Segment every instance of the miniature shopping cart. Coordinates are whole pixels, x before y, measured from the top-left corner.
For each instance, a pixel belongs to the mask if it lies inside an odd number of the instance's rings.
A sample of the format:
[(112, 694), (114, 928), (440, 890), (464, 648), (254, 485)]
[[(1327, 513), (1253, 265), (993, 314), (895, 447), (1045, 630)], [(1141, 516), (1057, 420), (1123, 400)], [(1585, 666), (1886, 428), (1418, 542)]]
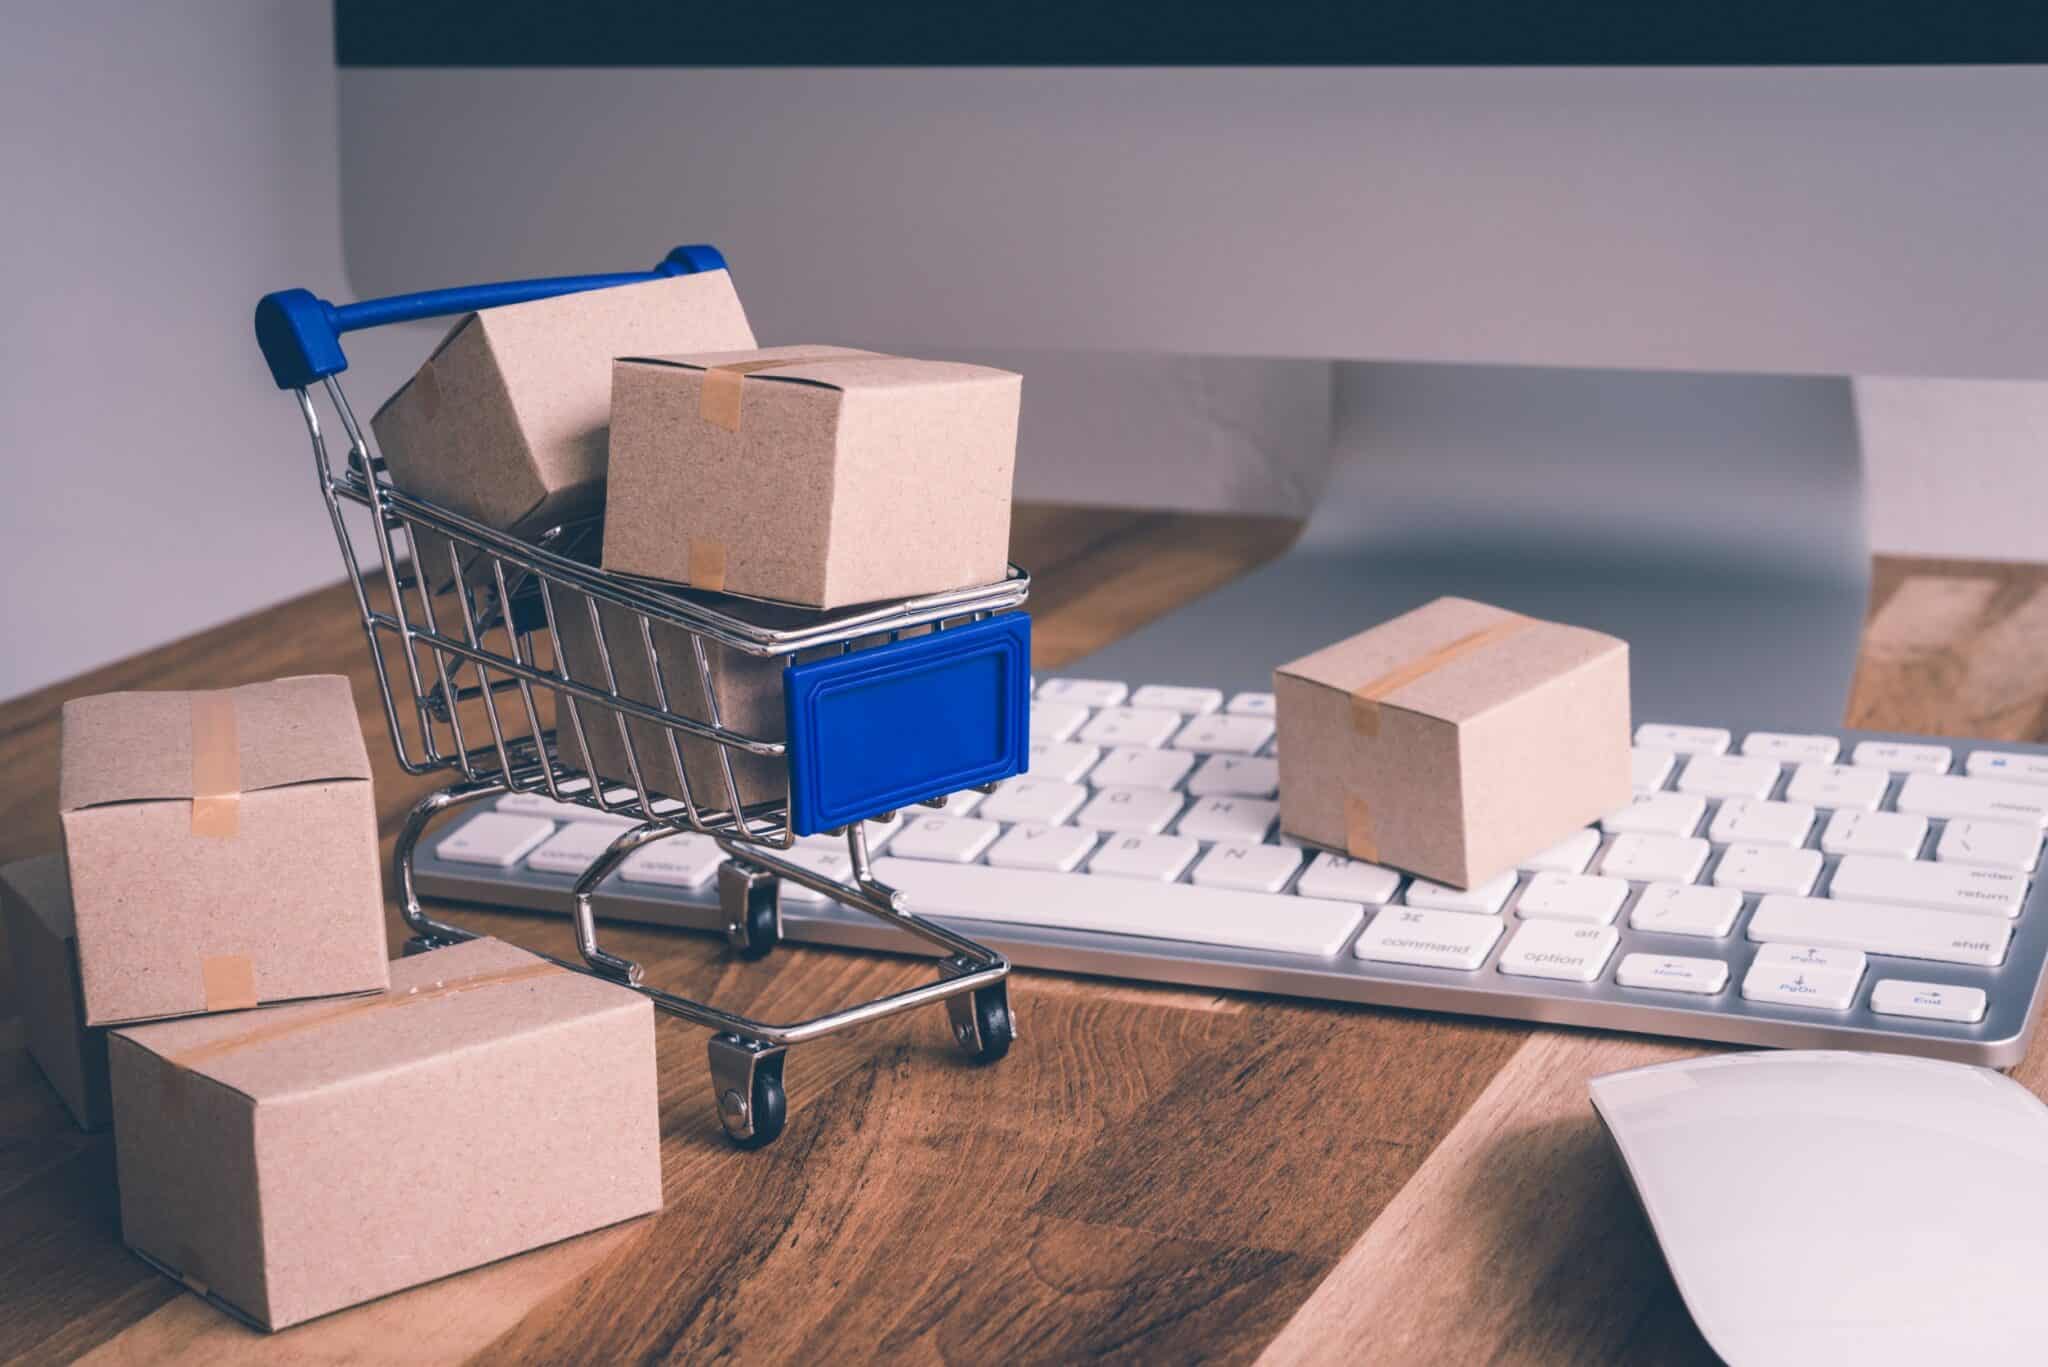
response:
[[(1014, 1038), (1003, 956), (911, 912), (872, 872), (863, 822), (1022, 772), (1027, 746), (1029, 670), (1028, 576), (1013, 566), (1002, 583), (824, 613), (651, 584), (594, 568), (595, 520), (564, 524), (528, 541), (511, 537), (395, 488), (372, 452), (337, 379), (348, 364), (337, 341), (342, 332), (725, 267), (712, 247), (678, 247), (653, 272), (548, 279), (436, 291), (336, 306), (299, 289), (266, 295), (256, 308), (256, 337), (279, 387), (295, 393), (310, 436), (318, 479), (354, 590), (398, 760), (409, 774), (449, 773), (454, 780), (410, 810), (396, 843), (396, 868), (414, 952), (472, 937), (422, 910), (413, 879), (414, 851), (430, 823), (448, 810), (511, 793), (542, 795), (630, 819), (574, 886), (572, 913), (582, 964), (563, 964), (640, 990), (660, 1009), (711, 1028), (710, 1066), (719, 1117), (730, 1139), (747, 1148), (772, 1141), (784, 1125), (783, 1055), (790, 1045), (943, 999), (957, 1043), (976, 1061), (1000, 1059)], [(634, 851), (686, 830), (712, 836), (727, 856), (717, 879), (728, 939), (743, 957), (764, 954), (780, 935), (780, 880), (791, 880), (939, 946), (940, 980), (789, 1025), (763, 1023), (645, 985), (640, 966), (601, 947), (591, 901), (594, 889)], [(718, 650), (782, 671), (783, 737), (749, 734), (721, 720)], [(844, 831), (850, 880), (822, 877), (789, 857), (799, 838)], [(314, 389), (322, 391), (349, 445), (344, 469), (331, 464)], [(775, 783), (745, 802), (741, 775), (766, 767)], [(597, 764), (591, 742), (614, 737), (624, 765)], [(564, 628), (573, 625), (591, 658), (564, 662)], [(625, 676), (648, 680), (652, 693), (620, 685)], [(671, 689), (679, 670), (692, 687)]]

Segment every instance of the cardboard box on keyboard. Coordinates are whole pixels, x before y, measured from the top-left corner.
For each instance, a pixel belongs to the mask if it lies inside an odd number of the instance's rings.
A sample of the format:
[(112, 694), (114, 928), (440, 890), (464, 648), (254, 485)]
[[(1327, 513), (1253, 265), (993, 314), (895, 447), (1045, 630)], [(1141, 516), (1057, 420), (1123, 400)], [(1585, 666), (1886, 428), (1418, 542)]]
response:
[(1302, 839), (1462, 889), (1482, 884), (1631, 800), (1628, 647), (1617, 638), (1457, 598), (1441, 599), (1276, 669), (1275, 684), (1282, 828)]
[(380, 858), (368, 760), (349, 684), (340, 676), (306, 676), (210, 692), (132, 692), (73, 699), (63, 706), (60, 746), (60, 807), (87, 1024), (102, 1025), (246, 1008), (269, 1002), (381, 990), (388, 980)]

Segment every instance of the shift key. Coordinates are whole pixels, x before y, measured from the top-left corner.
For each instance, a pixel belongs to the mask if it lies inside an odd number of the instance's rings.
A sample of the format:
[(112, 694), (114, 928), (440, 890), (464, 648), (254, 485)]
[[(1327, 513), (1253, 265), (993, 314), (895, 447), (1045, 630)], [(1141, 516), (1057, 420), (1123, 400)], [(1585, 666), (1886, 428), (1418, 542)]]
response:
[(1753, 941), (1863, 950), (1867, 953), (1993, 967), (2003, 961), (2012, 933), (2012, 924), (2001, 918), (1975, 913), (1774, 894), (1762, 897), (1749, 923), (1748, 936)]

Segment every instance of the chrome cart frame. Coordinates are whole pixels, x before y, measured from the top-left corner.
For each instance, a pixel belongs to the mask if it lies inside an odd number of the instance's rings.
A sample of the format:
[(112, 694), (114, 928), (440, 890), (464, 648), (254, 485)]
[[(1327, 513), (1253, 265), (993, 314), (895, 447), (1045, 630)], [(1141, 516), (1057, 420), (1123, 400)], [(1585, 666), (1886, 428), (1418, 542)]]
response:
[[(953, 1039), (976, 1061), (1000, 1059), (1015, 1036), (1002, 955), (905, 909), (899, 894), (873, 877), (863, 818), (840, 824), (853, 876), (844, 882), (817, 874), (786, 857), (805, 833), (790, 781), (791, 740), (748, 734), (722, 722), (711, 650), (783, 663), (926, 640), (1021, 606), (1030, 580), (1015, 566), (1001, 583), (822, 614), (657, 586), (604, 572), (576, 557), (591, 542), (595, 523), (569, 524), (526, 542), (396, 489), (373, 452), (336, 376), (346, 367), (336, 335), (362, 327), (724, 267), (712, 248), (678, 248), (652, 273), (516, 282), (336, 306), (297, 290), (266, 296), (257, 309), (257, 336), (279, 386), (294, 392), (310, 438), (319, 485), (352, 584), (397, 758), (407, 774), (449, 773), (456, 780), (413, 806), (397, 838), (395, 859), (405, 919), (416, 936), (407, 953), (470, 939), (473, 933), (426, 913), (414, 888), (414, 850), (439, 815), (511, 792), (543, 795), (631, 820), (575, 884), (571, 912), (581, 964), (556, 962), (636, 989), (663, 1011), (711, 1028), (710, 1065), (719, 1119), (734, 1143), (753, 1148), (775, 1139), (787, 1117), (782, 1065), (788, 1047), (932, 1002), (947, 1002)], [(860, 910), (942, 949), (938, 981), (785, 1025), (759, 1021), (646, 985), (641, 966), (602, 947), (592, 907), (592, 891), (636, 850), (686, 830), (711, 836), (729, 859), (717, 872), (727, 939), (742, 957), (760, 957), (780, 936), (780, 881), (788, 880)], [(558, 749), (557, 732), (566, 724), (585, 758), (594, 729), (610, 727), (624, 752), (626, 778), (600, 779)], [(656, 635), (686, 641), (705, 716), (673, 706)], [(734, 755), (781, 765), (781, 797), (743, 804)], [(557, 629), (569, 613), (588, 619), (600, 677), (565, 664)], [(716, 747), (713, 792), (692, 781), (682, 739)], [(331, 462), (315, 390), (324, 396), (348, 445), (344, 465)], [(618, 667), (629, 662), (652, 678), (652, 701), (621, 691)], [(675, 791), (649, 782), (663, 758)], [(653, 763), (643, 749), (647, 727), (660, 735)], [(925, 806), (943, 806), (942, 794), (918, 793)], [(351, 519), (371, 530), (360, 548)]]

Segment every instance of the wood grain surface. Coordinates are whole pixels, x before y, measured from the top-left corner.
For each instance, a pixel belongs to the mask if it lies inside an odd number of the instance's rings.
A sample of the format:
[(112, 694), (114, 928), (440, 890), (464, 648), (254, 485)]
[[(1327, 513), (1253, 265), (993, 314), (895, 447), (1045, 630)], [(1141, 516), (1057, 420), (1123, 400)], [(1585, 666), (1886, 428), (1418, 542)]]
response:
[[(1708, 1360), (1585, 1099), (1590, 1075), (1691, 1053), (1700, 1046), (1502, 1023), (1022, 973), (1012, 988), (1023, 1034), (1007, 1060), (987, 1070), (958, 1063), (937, 1012), (914, 1012), (792, 1052), (788, 1133), (759, 1154), (731, 1150), (711, 1114), (703, 1031), (665, 1020), (659, 1031), (666, 1210), (269, 1337), (241, 1327), (151, 1272), (120, 1245), (109, 1137), (79, 1135), (24, 1053), (10, 999), (0, 996), (0, 1359), (58, 1361), (845, 1360), (1060, 1362), (1095, 1356), (1170, 1361), (1566, 1362)], [(1849, 722), (1939, 733), (2039, 738), (2048, 728), (2048, 569), (1944, 562), (1881, 561)], [(385, 831), (430, 783), (403, 778), (392, 761), (350, 595), (340, 585), (0, 707), (0, 862), (56, 848), (56, 716), (63, 697), (129, 687), (210, 687), (309, 671), (349, 674), (370, 740)], [(1042, 506), (1019, 510), (1015, 557), (1034, 568), (1037, 666), (1052, 669), (1277, 553), (1293, 530), (1285, 522)], [(758, 1015), (790, 1014), (911, 984), (929, 970), (912, 961), (785, 945), (763, 964), (736, 964), (713, 938), (623, 926), (611, 932), (654, 981)], [(565, 923), (545, 916), (477, 913), (469, 922), (535, 949), (574, 954)], [(2038, 1091), (2048, 1080), (2039, 1049), (2015, 1074)]]

